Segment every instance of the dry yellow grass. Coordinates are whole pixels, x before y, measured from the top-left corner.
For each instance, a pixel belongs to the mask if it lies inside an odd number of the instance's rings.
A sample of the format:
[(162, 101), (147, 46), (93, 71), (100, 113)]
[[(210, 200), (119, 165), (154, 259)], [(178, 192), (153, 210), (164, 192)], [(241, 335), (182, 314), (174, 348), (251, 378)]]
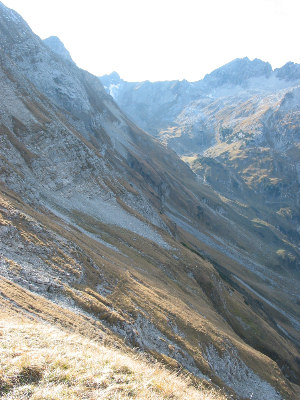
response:
[(0, 324), (0, 395), (3, 400), (19, 400), (29, 398), (33, 400), (124, 399), (153, 399), (225, 400), (224, 396), (213, 390), (193, 387), (188, 377), (170, 372), (157, 362), (149, 362), (141, 356), (128, 354), (112, 347), (108, 347), (77, 334), (73, 334), (44, 323), (8, 318), (4, 318)]

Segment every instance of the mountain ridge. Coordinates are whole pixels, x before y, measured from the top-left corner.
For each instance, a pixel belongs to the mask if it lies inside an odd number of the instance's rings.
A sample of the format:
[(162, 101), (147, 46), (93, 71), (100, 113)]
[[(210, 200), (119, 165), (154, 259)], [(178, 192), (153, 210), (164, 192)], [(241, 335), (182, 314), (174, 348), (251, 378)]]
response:
[(141, 84), (145, 82), (155, 83), (160, 82), (188, 82), (191, 84), (195, 84), (204, 81), (208, 81), (208, 82), (219, 75), (228, 76), (230, 77), (242, 69), (246, 69), (241, 77), (233, 77), (237, 80), (233, 84), (238, 84), (242, 82), (242, 78), (246, 80), (253, 77), (264, 76), (268, 78), (273, 74), (280, 77), (280, 79), (289, 78), (290, 75), (290, 80), (299, 79), (298, 73), (300, 66), (300, 64), (290, 61), (286, 62), (282, 67), (273, 68), (269, 62), (265, 62), (258, 58), (250, 59), (247, 56), (242, 58), (236, 58), (225, 64), (204, 75), (205, 76), (201, 79), (191, 81), (185, 78), (182, 79), (160, 80), (127, 81), (122, 79), (117, 71), (106, 74), (100, 77), (101, 80), (114, 80), (114, 84), (120, 81), (131, 83)]
[[(299, 159), (298, 155), (299, 141), (299, 133), (297, 128), (299, 121), (299, 88), (300, 80), (296, 81), (299, 64), (288, 63), (280, 69), (275, 69), (270, 76), (271, 65), (262, 61), (245, 58), (235, 60), (214, 71), (203, 80), (193, 83), (182, 81), (132, 84), (124, 81), (118, 84), (109, 85), (109, 77), (105, 76), (104, 83), (123, 110), (146, 130), (176, 152), (183, 160), (187, 162), (198, 175), (200, 179), (222, 195), (229, 196), (230, 200), (244, 199), (246, 203), (249, 197), (263, 196), (261, 201), (274, 203), (275, 211), (279, 213), (281, 208), (289, 208), (294, 217), (294, 222), (299, 226), (299, 203), (298, 199), (299, 187)], [(228, 69), (235, 79), (228, 87)], [(256, 64), (260, 68), (259, 73), (263, 79), (251, 72), (256, 71)], [(250, 75), (243, 68), (253, 64)], [(239, 76), (247, 76), (242, 83)], [(297, 237), (297, 227), (292, 237)], [(221, 172), (222, 179), (217, 178)], [(274, 225), (282, 225), (274, 221)], [(263, 75), (266, 68), (267, 76)]]
[[(294, 275), (286, 276), (265, 267), (266, 258), (256, 237), (256, 229), (242, 213), (242, 206), (228, 201), (200, 182), (195, 174), (176, 154), (136, 126), (119, 108), (96, 77), (53, 54), (22, 20), (1, 5), (0, 26), (0, 44), (5, 50), (0, 59), (1, 107), (1, 255), (0, 266), (2, 290), (6, 307), (14, 307), (36, 319), (40, 317), (53, 323), (58, 318), (72, 327), (71, 319), (57, 313), (57, 305), (74, 311), (74, 322), (91, 320), (96, 332), (103, 330), (127, 344), (138, 348), (174, 368), (185, 368), (195, 379), (212, 381), (237, 398), (292, 399), (294, 392), (288, 378), (295, 382), (298, 378), (297, 363), (298, 315), (287, 300)], [(284, 245), (285, 235), (263, 225), (266, 237), (261, 240), (271, 250), (279, 243), (283, 245), (287, 254), (294, 251), (290, 243)], [(53, 303), (41, 310), (35, 295)], [(274, 292), (282, 294), (280, 301), (276, 299)], [(260, 260), (252, 257), (256, 250)]]

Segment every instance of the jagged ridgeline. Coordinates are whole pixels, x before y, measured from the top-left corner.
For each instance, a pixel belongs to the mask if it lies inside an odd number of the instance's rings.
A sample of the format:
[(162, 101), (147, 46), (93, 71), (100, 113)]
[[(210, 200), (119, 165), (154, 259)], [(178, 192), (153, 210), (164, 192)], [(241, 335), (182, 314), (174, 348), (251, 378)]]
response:
[[(249, 203), (220, 194), (219, 189), (202, 181), (178, 155), (133, 123), (105, 90), (98, 78), (77, 67), (58, 38), (41, 41), (18, 14), (0, 4), (0, 130), (1, 134), (0, 173), (1, 200), (0, 209), (0, 261), (1, 343), (5, 362), (1, 362), (0, 391), (3, 399), (19, 399), (30, 393), (37, 398), (154, 398), (202, 399), (207, 398), (295, 399), (299, 374), (299, 276), (297, 270), (299, 251), (286, 222), (287, 232), (277, 228)], [(94, 349), (101, 376), (91, 369), (90, 347)], [(55, 336), (61, 349), (71, 344), (63, 358), (52, 350)], [(111, 351), (124, 361), (110, 364), (106, 354)], [(145, 383), (137, 372), (139, 362), (149, 379)], [(172, 385), (166, 384), (172, 377), (166, 368), (181, 376)], [(222, 162), (200, 159), (201, 168)], [(285, 221), (287, 211), (282, 210), (277, 219)], [(49, 341), (45, 344), (45, 328), (49, 326)], [(158, 380), (159, 371), (166, 376), (165, 382)], [(19, 337), (24, 337), (24, 343), (18, 348)], [(157, 359), (159, 370), (151, 370)], [(231, 173), (226, 165), (222, 173)], [(78, 347), (87, 358), (78, 355)]]

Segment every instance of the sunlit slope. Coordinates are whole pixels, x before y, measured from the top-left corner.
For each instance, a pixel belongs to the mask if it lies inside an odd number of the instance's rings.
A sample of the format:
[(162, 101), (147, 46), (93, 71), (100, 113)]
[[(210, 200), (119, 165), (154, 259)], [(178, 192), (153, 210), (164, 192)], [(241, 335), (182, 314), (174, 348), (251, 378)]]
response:
[[(238, 283), (237, 290), (222, 280), (212, 264), (180, 244), (169, 239), (172, 250), (164, 250), (153, 242), (137, 237), (134, 233), (94, 221), (92, 226), (90, 218), (81, 215), (81, 224), (76, 226), (45, 212), (38, 214), (11, 194), (1, 200), (2, 248), (1, 272), (6, 278), (1, 279), (1, 292), (6, 304), (28, 311), (47, 320), (85, 333), (86, 329), (96, 335), (104, 333), (113, 340), (115, 334), (131, 345), (142, 349), (176, 369), (183, 367), (201, 379), (210, 379), (222, 387), (227, 386), (241, 395), (254, 387), (262, 395), (268, 394), (277, 397), (266, 381), (287, 394), (291, 389), (286, 384), (279, 370), (269, 358), (247, 346), (240, 336), (249, 330), (255, 331), (255, 344), (260, 343), (264, 350), (278, 348), (278, 355), (293, 368), (295, 348), (283, 340), (257, 312), (255, 296), (245, 290), (241, 295)], [(48, 299), (43, 301), (12, 283), (12, 281), (23, 287)], [(64, 308), (64, 313), (56, 311), (48, 301), (53, 301)], [(96, 238), (100, 230), (107, 243), (102, 243)], [(86, 324), (94, 326), (87, 329)], [(80, 231), (86, 229), (86, 235)]]
[[(105, 337), (89, 339), (87, 335), (92, 333), (92, 326), (82, 334), (72, 332), (38, 320), (32, 315), (25, 315), (11, 308), (7, 308), (3, 311), (3, 302), (1, 302), (0, 321), (0, 347), (1, 351), (0, 370), (0, 394), (2, 399), (19, 399), (29, 395), (33, 399), (50, 399), (54, 400), (71, 399), (94, 399), (95, 397), (103, 399), (168, 399), (221, 400), (227, 398), (210, 385), (205, 386), (195, 382), (186, 375), (170, 371), (154, 360), (147, 359), (124, 346), (121, 349), (105, 342)], [(77, 315), (73, 314), (73, 318), (77, 319)], [(61, 309), (57, 308), (58, 314)]]

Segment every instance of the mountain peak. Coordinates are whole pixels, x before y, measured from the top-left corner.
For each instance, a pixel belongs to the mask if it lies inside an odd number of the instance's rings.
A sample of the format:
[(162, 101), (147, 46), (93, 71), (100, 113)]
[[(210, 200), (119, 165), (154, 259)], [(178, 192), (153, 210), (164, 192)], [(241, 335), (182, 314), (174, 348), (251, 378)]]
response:
[(101, 82), (102, 82), (104, 86), (108, 86), (112, 84), (114, 85), (119, 84), (122, 80), (119, 75), (116, 71), (114, 71), (109, 74), (107, 74), (101, 77)]
[(61, 40), (56, 36), (51, 36), (43, 40), (44, 44), (54, 52), (66, 60), (73, 62), (73, 61), (69, 52), (65, 47)]
[(101, 77), (100, 79), (105, 89), (111, 96), (115, 98), (116, 95), (119, 87), (124, 81), (120, 78), (119, 74), (115, 71), (114, 71), (109, 74), (107, 74)]
[(247, 57), (242, 58), (238, 58), (213, 71), (212, 73), (206, 75), (203, 80), (205, 82), (212, 86), (220, 86), (226, 84), (241, 85), (245, 84), (247, 80), (251, 78), (264, 76), (269, 77), (272, 72), (272, 68), (270, 64), (261, 60), (256, 58), (252, 61)]
[(285, 79), (283, 80), (291, 81), (295, 80), (300, 79), (300, 64), (299, 64), (292, 62), (287, 62), (285, 65), (280, 68), (275, 69), (276, 76), (280, 79)]
[(119, 74), (115, 71), (112, 72), (108, 75), (113, 79), (120, 80), (121, 79)]

